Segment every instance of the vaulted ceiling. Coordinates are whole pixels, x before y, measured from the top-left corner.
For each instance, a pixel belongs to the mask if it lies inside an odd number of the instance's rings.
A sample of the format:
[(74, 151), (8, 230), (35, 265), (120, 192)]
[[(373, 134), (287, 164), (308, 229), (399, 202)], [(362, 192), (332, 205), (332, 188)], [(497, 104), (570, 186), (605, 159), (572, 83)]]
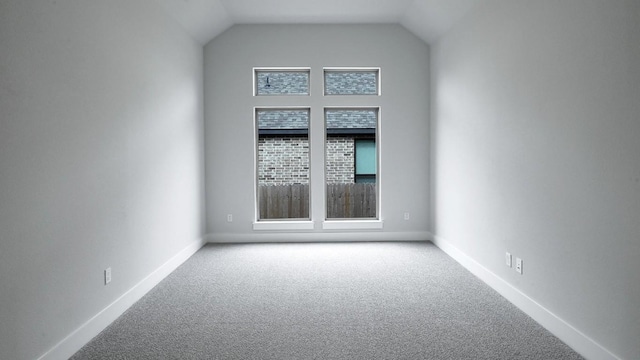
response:
[(480, 2), (486, 0), (157, 0), (197, 41), (204, 45), (231, 26), (235, 24), (343, 24), (399, 23), (426, 42), (431, 43), (450, 28)]

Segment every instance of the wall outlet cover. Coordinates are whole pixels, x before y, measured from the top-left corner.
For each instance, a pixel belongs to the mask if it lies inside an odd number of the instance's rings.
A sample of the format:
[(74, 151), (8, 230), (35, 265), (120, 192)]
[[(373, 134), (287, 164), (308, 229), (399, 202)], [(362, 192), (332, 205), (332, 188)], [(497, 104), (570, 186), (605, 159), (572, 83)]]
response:
[(523, 273), (523, 260), (519, 258), (516, 258), (516, 271), (521, 274)]

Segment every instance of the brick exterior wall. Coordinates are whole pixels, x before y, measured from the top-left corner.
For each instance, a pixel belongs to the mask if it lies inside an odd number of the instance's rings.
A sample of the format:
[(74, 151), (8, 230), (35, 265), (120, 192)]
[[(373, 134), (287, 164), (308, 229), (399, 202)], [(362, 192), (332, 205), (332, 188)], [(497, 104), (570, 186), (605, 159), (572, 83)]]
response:
[(309, 142), (307, 138), (297, 137), (276, 137), (272, 138), (265, 138), (259, 139), (258, 146), (258, 163), (259, 185), (276, 185), (305, 184), (309, 184)]
[[(309, 144), (308, 139), (299, 137), (275, 137), (260, 139), (258, 143), (258, 157), (259, 185), (309, 184)], [(354, 183), (354, 139), (349, 137), (328, 137), (327, 142), (327, 157), (326, 180), (328, 184), (345, 183)]]
[(354, 161), (354, 139), (350, 137), (328, 137), (326, 147), (326, 160), (327, 162), (325, 172), (327, 184), (354, 183), (355, 162)]

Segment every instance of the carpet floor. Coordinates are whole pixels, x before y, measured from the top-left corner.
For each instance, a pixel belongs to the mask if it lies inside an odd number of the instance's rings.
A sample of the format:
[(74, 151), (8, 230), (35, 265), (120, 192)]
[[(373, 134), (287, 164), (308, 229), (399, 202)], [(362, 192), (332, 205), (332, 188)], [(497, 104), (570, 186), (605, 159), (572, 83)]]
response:
[(84, 359), (542, 359), (583, 359), (578, 354), (430, 243), (292, 243), (288, 244), (226, 244), (205, 246), (165, 279), (71, 358), (75, 360)]

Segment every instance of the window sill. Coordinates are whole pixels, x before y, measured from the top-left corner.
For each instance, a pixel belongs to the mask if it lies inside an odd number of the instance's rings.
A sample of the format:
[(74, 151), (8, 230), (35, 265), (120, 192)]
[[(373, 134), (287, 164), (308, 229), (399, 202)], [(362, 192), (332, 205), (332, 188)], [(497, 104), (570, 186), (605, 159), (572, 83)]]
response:
[(323, 222), (322, 226), (323, 230), (383, 230), (383, 220), (329, 220)]
[(253, 223), (253, 231), (285, 231), (308, 230), (314, 230), (314, 221), (258, 221)]

